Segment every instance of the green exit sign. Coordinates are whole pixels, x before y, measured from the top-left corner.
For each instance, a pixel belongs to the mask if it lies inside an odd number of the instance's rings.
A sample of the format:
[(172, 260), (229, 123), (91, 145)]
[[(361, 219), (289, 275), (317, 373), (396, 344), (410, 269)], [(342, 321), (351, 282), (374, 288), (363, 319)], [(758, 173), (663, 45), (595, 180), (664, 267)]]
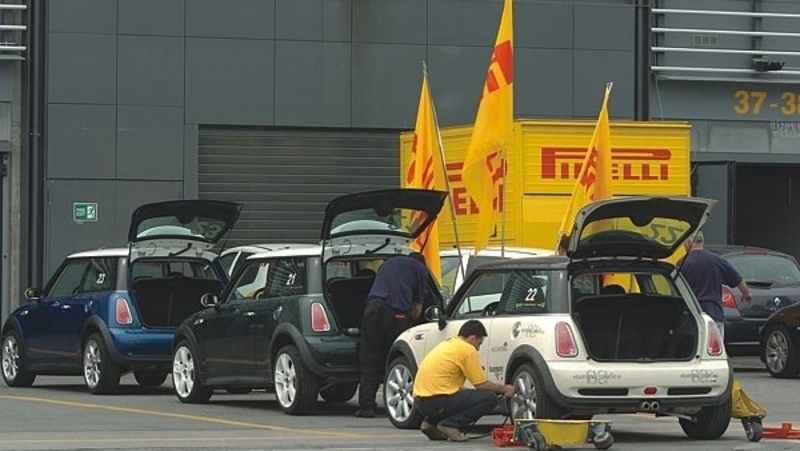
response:
[(96, 203), (77, 202), (73, 204), (73, 220), (78, 223), (89, 222), (97, 222), (98, 218), (98, 204)]

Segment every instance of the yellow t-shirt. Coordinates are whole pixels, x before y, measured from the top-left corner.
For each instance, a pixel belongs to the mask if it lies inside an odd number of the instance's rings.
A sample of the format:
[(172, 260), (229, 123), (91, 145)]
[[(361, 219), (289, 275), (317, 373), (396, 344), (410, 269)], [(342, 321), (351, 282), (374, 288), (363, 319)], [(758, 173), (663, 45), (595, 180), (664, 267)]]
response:
[(478, 351), (469, 343), (458, 337), (453, 337), (438, 345), (423, 358), (415, 378), (412, 395), (420, 397), (428, 397), (438, 395), (450, 395), (459, 391), (468, 379), (472, 385), (478, 385), (486, 382), (488, 378), (480, 362)]

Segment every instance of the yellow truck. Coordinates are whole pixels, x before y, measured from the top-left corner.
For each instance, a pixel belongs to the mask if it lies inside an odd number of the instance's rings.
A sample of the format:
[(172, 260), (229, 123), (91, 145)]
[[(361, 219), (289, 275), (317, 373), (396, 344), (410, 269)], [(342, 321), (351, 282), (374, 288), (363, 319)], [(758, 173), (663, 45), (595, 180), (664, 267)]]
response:
[[(498, 184), (498, 198), (501, 210), (500, 224), (490, 241), (490, 246), (517, 246), (556, 249), (558, 230), (595, 126), (595, 121), (516, 120), (514, 124), (514, 141), (506, 153), (507, 169), (505, 175)], [(683, 122), (650, 122), (612, 121), (611, 126), (612, 154), (612, 191), (614, 196), (633, 195), (690, 195), (690, 124)], [(467, 194), (462, 181), (461, 172), (471, 136), (473, 126), (458, 126), (441, 129), (452, 206), (446, 205), (439, 219), (440, 247), (444, 249), (455, 246), (456, 242), (451, 210), (455, 212), (458, 237), (462, 246), (472, 246), (478, 210)], [(401, 132), (401, 186), (408, 166), (414, 132)]]

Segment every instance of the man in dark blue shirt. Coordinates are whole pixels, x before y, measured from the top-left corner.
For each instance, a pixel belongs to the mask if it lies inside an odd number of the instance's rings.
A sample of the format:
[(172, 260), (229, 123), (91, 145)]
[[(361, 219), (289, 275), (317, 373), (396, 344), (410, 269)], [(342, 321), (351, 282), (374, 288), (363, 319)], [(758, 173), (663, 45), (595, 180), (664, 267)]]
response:
[(426, 267), (423, 255), (415, 252), (407, 256), (396, 256), (385, 261), (378, 269), (375, 281), (368, 296), (361, 329), (361, 341), (359, 347), (360, 375), (359, 406), (356, 416), (366, 418), (374, 418), (377, 390), (382, 380), (387, 356), (390, 348), (396, 338), (418, 318), (422, 310), (422, 305), (430, 275)]
[(695, 235), (684, 243), (687, 253), (679, 264), (681, 273), (699, 301), (702, 308), (715, 322), (724, 338), (724, 314), (721, 297), (722, 285), (733, 287), (738, 287), (742, 294), (744, 300), (749, 302), (752, 298), (750, 290), (743, 278), (731, 264), (721, 257), (704, 249), (704, 237), (702, 232), (698, 231)]

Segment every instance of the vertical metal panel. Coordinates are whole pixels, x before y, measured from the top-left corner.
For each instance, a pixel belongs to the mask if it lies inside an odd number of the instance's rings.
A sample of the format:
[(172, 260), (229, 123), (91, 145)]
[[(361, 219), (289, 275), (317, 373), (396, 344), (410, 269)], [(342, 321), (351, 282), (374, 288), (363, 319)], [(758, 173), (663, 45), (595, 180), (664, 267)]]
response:
[(288, 128), (273, 129), (238, 127), (201, 127), (199, 133), (199, 198), (233, 201), (243, 203), (242, 214), (226, 246), (272, 241), (290, 241), (317, 242), (324, 208), (327, 202), (336, 196), (364, 190), (397, 187), (399, 178), (399, 132), (389, 130), (363, 130)]
[(731, 231), (731, 220), (733, 216), (731, 200), (735, 198), (735, 187), (733, 182), (735, 178), (732, 174), (735, 170), (735, 162), (725, 161), (721, 162), (704, 162), (695, 164), (692, 176), (692, 195), (718, 200), (711, 215), (703, 228), (706, 242), (713, 243), (729, 243), (733, 238)]

